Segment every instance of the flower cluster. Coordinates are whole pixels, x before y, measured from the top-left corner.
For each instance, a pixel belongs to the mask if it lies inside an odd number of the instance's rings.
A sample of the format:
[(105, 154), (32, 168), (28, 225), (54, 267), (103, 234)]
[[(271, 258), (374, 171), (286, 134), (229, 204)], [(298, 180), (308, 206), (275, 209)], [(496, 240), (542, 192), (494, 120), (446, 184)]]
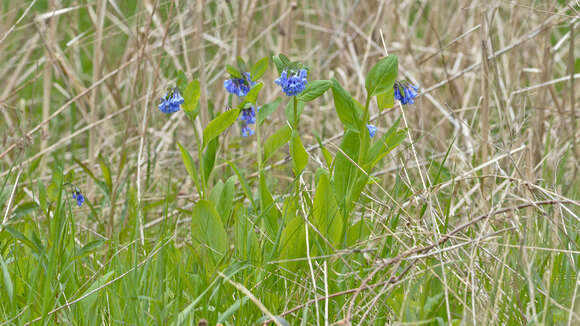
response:
[(77, 202), (77, 206), (80, 207), (81, 207), (84, 202), (85, 198), (84, 197), (78, 188), (75, 188), (72, 193), (72, 198), (76, 200)]
[(184, 99), (179, 92), (178, 88), (174, 88), (164, 96), (161, 100), (161, 102), (158, 107), (161, 112), (168, 114), (176, 112), (180, 110), (180, 105), (184, 103)]
[(256, 83), (251, 81), (251, 76), (249, 72), (242, 73), (246, 78), (235, 78), (229, 79), (224, 81), (224, 88), (230, 93), (236, 95), (240, 97), (246, 96), (250, 90)]
[(400, 101), (403, 105), (408, 104), (413, 104), (414, 102), (413, 98), (417, 97), (419, 88), (418, 86), (412, 85), (406, 82), (396, 82), (394, 86), (394, 98)]
[(377, 127), (371, 124), (367, 124), (366, 126), (368, 130), (369, 134), (371, 138), (375, 136), (377, 129)]
[(254, 134), (254, 131), (247, 125), (251, 124), (255, 124), (256, 122), (256, 110), (253, 108), (255, 107), (251, 107), (246, 109), (242, 109), (240, 118), (242, 121), (242, 137), (246, 137), (250, 136)]
[[(295, 96), (302, 92), (306, 88), (307, 80), (307, 69), (300, 69), (298, 72), (294, 71), (290, 71), (290, 73), (286, 70), (284, 70), (279, 78), (275, 80), (275, 83), (281, 87), (284, 93), (288, 96)], [(287, 75), (290, 74), (290, 76)]]

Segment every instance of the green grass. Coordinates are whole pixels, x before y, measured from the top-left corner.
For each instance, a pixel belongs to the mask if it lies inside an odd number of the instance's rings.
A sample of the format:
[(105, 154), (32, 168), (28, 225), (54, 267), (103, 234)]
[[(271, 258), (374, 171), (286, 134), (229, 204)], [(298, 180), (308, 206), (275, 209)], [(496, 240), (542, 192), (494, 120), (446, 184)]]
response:
[[(254, 325), (267, 322), (285, 325), (496, 325), (575, 325), (580, 323), (579, 273), (580, 243), (580, 148), (578, 127), (579, 82), (564, 77), (580, 73), (576, 56), (580, 42), (569, 34), (580, 9), (577, 3), (493, 3), (445, 3), (350, 1), (270, 1), (206, 1), (201, 21), (196, 1), (0, 1), (0, 267), (0, 325), (204, 325)], [(227, 64), (239, 69), (238, 54), (250, 65), (268, 56), (269, 65), (261, 79), (263, 87), (250, 102), (261, 105), (254, 137), (240, 138), (239, 99), (229, 97), (223, 88)], [(278, 53), (308, 65), (311, 88), (297, 101), (289, 100), (274, 83), (283, 60)], [(373, 82), (392, 88), (392, 67), (376, 66), (387, 53), (398, 56), (398, 78), (422, 86), (415, 105), (401, 106)], [(177, 83), (187, 99), (180, 112), (166, 116), (157, 109), (160, 96)], [(362, 126), (369, 117), (379, 130), (371, 140)], [(75, 186), (87, 197), (81, 208), (70, 195)], [(487, 42), (488, 65), (481, 67), (482, 36)]]

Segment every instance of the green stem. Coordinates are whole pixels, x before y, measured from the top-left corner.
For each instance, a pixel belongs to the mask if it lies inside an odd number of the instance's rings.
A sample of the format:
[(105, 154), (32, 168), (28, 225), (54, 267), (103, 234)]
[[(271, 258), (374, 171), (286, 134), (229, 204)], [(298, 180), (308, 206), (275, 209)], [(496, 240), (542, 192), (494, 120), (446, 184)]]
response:
[(370, 117), (369, 108), (371, 97), (372, 96), (368, 95), (365, 104), (363, 120), (363, 123), (366, 127), (366, 125), (368, 122)]
[(296, 97), (293, 97), (293, 102), (294, 120), (294, 124), (293, 129), (297, 131), (298, 127), (298, 117), (297, 110), (298, 104), (297, 106), (297, 101)]

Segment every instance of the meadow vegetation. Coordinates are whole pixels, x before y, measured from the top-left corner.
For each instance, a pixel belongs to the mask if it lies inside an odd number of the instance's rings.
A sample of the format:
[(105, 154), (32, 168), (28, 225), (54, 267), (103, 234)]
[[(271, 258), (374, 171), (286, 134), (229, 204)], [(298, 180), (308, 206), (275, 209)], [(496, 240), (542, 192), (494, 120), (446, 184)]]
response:
[(0, 8), (0, 325), (580, 325), (580, 142), (580, 89), (579, 31), (580, 3), (573, 1), (266, 0), (90, 0), (2, 0)]

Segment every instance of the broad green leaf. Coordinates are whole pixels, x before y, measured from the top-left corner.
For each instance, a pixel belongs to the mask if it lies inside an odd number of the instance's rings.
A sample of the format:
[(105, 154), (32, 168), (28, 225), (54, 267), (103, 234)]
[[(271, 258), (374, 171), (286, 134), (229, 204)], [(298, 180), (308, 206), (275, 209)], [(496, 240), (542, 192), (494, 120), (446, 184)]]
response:
[(292, 131), (290, 127), (286, 124), (267, 139), (264, 145), (264, 152), (263, 161), (265, 162), (281, 147), (289, 141)]
[(400, 117), (389, 129), (386, 133), (381, 136), (377, 141), (373, 143), (368, 152), (366, 157), (365, 168), (370, 169), (377, 163), (386, 155), (402, 142), (406, 137), (406, 131), (402, 129), (397, 129), (400, 121)]
[(239, 169), (235, 163), (228, 161), (225, 162), (233, 169), (239, 180), (245, 195), (249, 199), (252, 204), (253, 207), (257, 207), (254, 200), (252, 191), (246, 179)]
[(332, 84), (330, 80), (316, 80), (308, 83), (304, 91), (297, 96), (299, 100), (304, 102), (308, 102), (313, 100), (320, 96), (330, 88)]
[(177, 74), (176, 86), (181, 90), (182, 90), (186, 87), (187, 83), (187, 77), (183, 71), (181, 70), (179, 70)]
[(201, 92), (200, 84), (198, 80), (194, 80), (188, 84), (185, 89), (183, 94), (184, 102), (181, 106), (185, 112), (194, 112), (199, 103), (199, 100)]
[(25, 202), (21, 204), (20, 204), (13, 209), (12, 216), (13, 219), (19, 218), (23, 216), (25, 216), (31, 213), (36, 210), (39, 206), (36, 202), (29, 201), (31, 202)]
[(284, 70), (286, 66), (285, 65), (282, 61), (278, 56), (273, 56), (272, 58), (277, 70), (278, 74), (281, 74), (283, 70)]
[(347, 196), (348, 188), (355, 183), (358, 167), (353, 162), (357, 162), (359, 147), (359, 137), (354, 131), (347, 131), (342, 141), (340, 148), (341, 150), (336, 153), (333, 176), (333, 182), (336, 198), (342, 207), (346, 207)]
[(214, 262), (218, 261), (228, 251), (228, 243), (227, 234), (221, 219), (213, 204), (206, 200), (200, 200), (194, 207), (192, 211), (191, 230), (191, 236), (195, 247), (207, 248), (210, 255), (214, 258)]
[(232, 77), (239, 78), (243, 78), (243, 77), (240, 71), (236, 68), (228, 64), (226, 66), (226, 70)]
[(313, 202), (313, 225), (320, 231), (321, 235), (325, 238), (336, 248), (340, 244), (343, 231), (343, 219), (340, 213), (333, 193), (330, 187), (330, 179), (327, 171), (324, 171), (319, 177)]
[(251, 89), (245, 97), (245, 100), (252, 104), (256, 102), (258, 95), (264, 84), (261, 82), (259, 82), (251, 88)]
[(378, 61), (370, 70), (366, 78), (365, 85), (368, 96), (374, 96), (392, 89), (396, 80), (398, 72), (398, 59), (396, 55), (390, 55)]
[[(304, 219), (300, 216), (291, 219), (286, 225), (282, 232), (280, 240), (280, 253), (278, 259), (282, 261), (289, 260), (293, 260), (299, 258), (306, 258), (305, 228)], [(289, 261), (281, 263), (281, 266), (293, 272), (302, 264), (305, 263), (302, 261)]]
[(188, 173), (194, 182), (200, 193), (202, 191), (198, 173), (196, 169), (195, 164), (190, 154), (181, 144), (177, 143), (178, 147), (179, 147), (184, 165)]
[(387, 91), (379, 94), (377, 96), (377, 103), (379, 110), (383, 110), (387, 108), (391, 108), (394, 107), (395, 102), (394, 101), (394, 88), (392, 88)]
[[(292, 97), (291, 99), (286, 106), (285, 111), (286, 117), (289, 123), (292, 125), (294, 124), (294, 101), (296, 101), (296, 97)], [(298, 120), (304, 110), (304, 107), (305, 103), (298, 100), (297, 105), (297, 114)]]
[(235, 122), (239, 116), (240, 110), (239, 108), (235, 108), (224, 112), (219, 115), (214, 119), (208, 123), (203, 132), (203, 138), (204, 148), (212, 140), (218, 136)]
[(220, 180), (215, 184), (212, 190), (210, 195), (210, 199), (215, 205), (216, 209), (221, 217), (223, 222), (226, 223), (226, 222), (230, 216), (234, 200), (236, 176), (232, 176), (224, 183)]
[(4, 226), (4, 230), (5, 230), (15, 239), (21, 242), (25, 245), (29, 247), (33, 252), (38, 253), (42, 252), (42, 248), (29, 239), (23, 234), (17, 230), (9, 226)]
[(250, 219), (246, 210), (242, 205), (237, 205), (234, 211), (235, 231), (234, 238), (235, 236), (235, 249), (237, 253), (242, 259), (247, 260), (255, 261), (260, 259), (260, 246), (257, 238), (256, 231), (252, 222)]
[(291, 64), (291, 62), (284, 54), (280, 53), (278, 56), (283, 63), (283, 64), (287, 66)]
[(366, 224), (364, 220), (360, 220), (356, 223), (346, 228), (347, 238), (347, 247), (351, 247), (360, 242), (367, 241), (370, 231), (369, 227)]
[(296, 177), (301, 173), (306, 166), (308, 162), (308, 154), (305, 149), (298, 133), (298, 132), (293, 131), (290, 146), (290, 152), (292, 159), (293, 171)]
[(73, 183), (74, 181), (75, 174), (74, 170), (72, 170), (65, 174), (64, 179), (64, 183)]
[[(86, 290), (82, 296), (84, 298), (81, 303), (85, 310), (86, 311), (90, 311), (93, 307), (96, 301), (99, 296), (99, 292), (97, 291), (93, 293), (92, 291), (94, 291), (110, 281), (110, 280), (114, 274), (114, 271), (110, 271), (103, 275), (98, 279), (92, 283), (90, 287)], [(89, 295), (87, 294), (92, 293)]]
[(278, 220), (280, 219), (281, 215), (268, 188), (265, 176), (262, 170), (260, 174), (259, 187), (262, 209), (261, 213), (262, 215), (262, 220), (268, 235), (273, 238), (275, 237), (278, 230)]
[(82, 257), (91, 253), (95, 251), (101, 247), (105, 242), (105, 240), (99, 239), (100, 240), (95, 240), (88, 243), (78, 250), (75, 255), (78, 258)]
[(238, 56), (236, 58), (236, 62), (238, 66), (240, 72), (246, 72), (248, 71), (247, 66), (245, 62), (242, 57)]
[(208, 144), (204, 153), (202, 162), (205, 184), (207, 184), (210, 175), (214, 167), (217, 153), (219, 145), (219, 142), (217, 138), (213, 138)]
[(353, 131), (358, 132), (361, 124), (361, 119), (362, 113), (355, 103), (350, 94), (345, 90), (341, 86), (336, 79), (332, 79), (332, 89), (335, 107), (336, 111), (339, 118), (345, 127)]
[(269, 61), (269, 57), (264, 57), (257, 62), (253, 65), (250, 72), (251, 74), (252, 81), (255, 81), (262, 77), (267, 70)]
[(269, 115), (276, 111), (282, 101), (282, 99), (278, 97), (277, 99), (272, 102), (261, 106), (257, 114), (257, 120), (260, 125), (262, 125)]

